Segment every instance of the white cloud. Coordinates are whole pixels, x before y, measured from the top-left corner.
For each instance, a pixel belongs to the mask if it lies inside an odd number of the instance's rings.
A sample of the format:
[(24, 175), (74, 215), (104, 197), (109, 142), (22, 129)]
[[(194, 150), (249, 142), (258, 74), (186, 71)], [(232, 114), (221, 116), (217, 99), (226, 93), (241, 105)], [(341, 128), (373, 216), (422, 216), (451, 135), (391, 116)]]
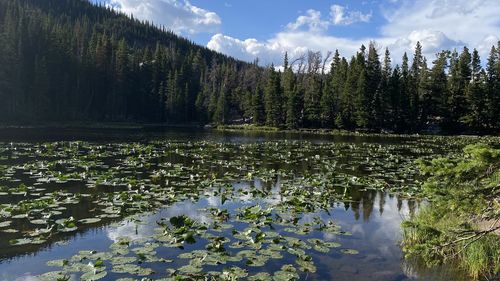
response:
[(185, 215), (200, 223), (209, 224), (213, 221), (205, 213), (201, 211), (199, 206), (187, 200), (181, 202), (177, 202), (165, 209), (157, 213), (141, 217), (140, 222), (132, 220), (127, 220), (117, 227), (109, 227), (106, 229), (108, 238), (114, 242), (118, 241), (122, 238), (127, 237), (133, 241), (142, 240), (149, 240), (154, 235), (157, 222), (161, 219), (168, 219), (175, 216)]
[(328, 28), (330, 22), (321, 18), (321, 12), (311, 9), (306, 12), (306, 15), (302, 15), (298, 17), (296, 21), (287, 25), (288, 30), (297, 30), (301, 27), (303, 26), (307, 26), (310, 31), (320, 31)]
[(279, 44), (275, 44), (271, 42), (260, 42), (256, 39), (251, 38), (244, 40), (242, 40), (221, 34), (215, 34), (208, 43), (207, 47), (213, 50), (233, 56), (246, 61), (252, 61), (256, 58), (258, 58), (266, 63), (273, 62), (276, 58), (280, 56), (283, 49)]
[(384, 11), (385, 17), (388, 23), (382, 27), (382, 34), (387, 37), (399, 37), (406, 36), (413, 32), (418, 32), (424, 30), (435, 30), (441, 32), (451, 39), (457, 42), (461, 41), (471, 45), (477, 45), (491, 35), (496, 36), (500, 35), (500, 6), (497, 0), (450, 0), (446, 1), (438, 0), (410, 0), (402, 1), (400, 8), (392, 11)]
[(359, 22), (369, 22), (372, 16), (372, 12), (365, 14), (360, 11), (348, 11), (348, 8), (343, 6), (337, 5), (332, 5), (330, 8), (330, 18), (326, 19), (323, 19), (320, 11), (309, 9), (304, 16), (303, 14), (297, 18), (296, 21), (287, 25), (287, 29), (292, 31), (297, 30), (304, 26), (307, 26), (310, 32), (318, 32), (327, 30), (329, 26), (334, 25), (348, 25), (353, 24)]
[(192, 34), (202, 32), (216, 32), (219, 28), (222, 22), (220, 17), (214, 12), (203, 9), (193, 5), (186, 0), (109, 0), (109, 5), (116, 9), (121, 11), (127, 14), (131, 14), (138, 19), (147, 20), (166, 27), (177, 33), (186, 34)]
[(338, 25), (349, 25), (358, 22), (369, 22), (372, 16), (372, 12), (365, 14), (359, 11), (347, 11), (347, 8), (339, 5), (332, 5), (330, 8), (330, 14), (333, 24)]
[(283, 59), (283, 55), (286, 51), (292, 56), (296, 56), (309, 50), (325, 52), (338, 49), (343, 56), (349, 57), (357, 51), (362, 43), (366, 45), (372, 40), (376, 41), (380, 48), (389, 47), (394, 61), (399, 63), (404, 52), (408, 52), (410, 58), (417, 41), (421, 42), (424, 54), (431, 62), (436, 52), (445, 49), (461, 48), (465, 45), (478, 50), (484, 62), (490, 49), (500, 38), (500, 7), (497, 0), (402, 0), (394, 1), (388, 0), (388, 5), (381, 4), (381, 13), (387, 22), (380, 26), (380, 32), (370, 37), (354, 38), (335, 36), (327, 33), (328, 28), (335, 25), (345, 25), (356, 22), (368, 22), (373, 14), (364, 14), (358, 11), (349, 11), (344, 7), (336, 5), (331, 6), (329, 20), (322, 19), (320, 11), (311, 10), (308, 11), (294, 22), (287, 25), (285, 29), (266, 40), (261, 41), (254, 39), (243, 40), (221, 34), (214, 35), (207, 46), (212, 49), (228, 54), (247, 61), (251, 61), (258, 57), (263, 64), (271, 64), (280, 65)]
[(370, 20), (371, 14), (364, 14), (358, 11), (351, 11), (347, 12), (345, 7), (336, 5), (332, 5), (330, 10), (341, 9), (340, 11), (330, 13), (330, 17), (327, 20), (322, 18), (321, 12), (312, 9), (308, 10), (305, 14), (298, 17), (295, 22), (287, 24), (285, 30), (276, 34), (274, 37), (266, 41), (259, 41), (253, 38), (242, 40), (229, 36), (221, 34), (214, 35), (208, 43), (207, 47), (213, 50), (233, 56), (246, 61), (252, 61), (258, 58), (262, 64), (267, 65), (273, 63), (278, 66), (282, 63), (284, 53), (288, 52), (291, 58), (299, 56), (310, 50), (326, 52), (331, 50), (332, 46), (345, 53), (354, 53), (365, 40), (351, 40), (344, 38), (328, 36), (323, 33), (332, 25), (346, 25), (361, 21), (366, 22)]

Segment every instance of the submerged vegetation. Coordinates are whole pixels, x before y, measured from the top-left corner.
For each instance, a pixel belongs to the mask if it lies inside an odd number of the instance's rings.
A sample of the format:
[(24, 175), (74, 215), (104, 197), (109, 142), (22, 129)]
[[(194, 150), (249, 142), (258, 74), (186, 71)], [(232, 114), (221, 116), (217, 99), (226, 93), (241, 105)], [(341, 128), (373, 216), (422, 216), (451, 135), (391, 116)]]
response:
[(420, 161), (420, 169), (428, 178), (423, 185), (423, 193), (430, 198), (430, 203), (409, 220), (403, 223), (404, 231), (403, 248), (407, 255), (421, 259), (430, 266), (445, 262), (458, 262), (470, 275), (474, 279), (499, 277), (500, 271), (500, 149), (485, 145), (478, 144), (465, 147), (463, 153), (457, 154), (451, 157)]

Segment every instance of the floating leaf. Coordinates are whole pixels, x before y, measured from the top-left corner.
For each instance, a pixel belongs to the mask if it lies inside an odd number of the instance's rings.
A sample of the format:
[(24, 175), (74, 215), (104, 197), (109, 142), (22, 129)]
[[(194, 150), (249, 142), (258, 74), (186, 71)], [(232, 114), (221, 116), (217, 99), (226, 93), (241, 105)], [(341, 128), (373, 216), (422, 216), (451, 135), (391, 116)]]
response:
[(83, 274), (80, 278), (82, 280), (86, 281), (90, 281), (99, 280), (103, 278), (108, 274), (106, 273), (108, 272), (104, 271), (99, 272), (91, 271)]
[(359, 251), (352, 249), (342, 249), (341, 252), (345, 254), (347, 254), (354, 255), (359, 253)]
[(101, 221), (101, 219), (99, 218), (85, 218), (87, 219), (83, 219), (79, 220), (80, 223), (85, 224), (91, 224), (96, 223)]

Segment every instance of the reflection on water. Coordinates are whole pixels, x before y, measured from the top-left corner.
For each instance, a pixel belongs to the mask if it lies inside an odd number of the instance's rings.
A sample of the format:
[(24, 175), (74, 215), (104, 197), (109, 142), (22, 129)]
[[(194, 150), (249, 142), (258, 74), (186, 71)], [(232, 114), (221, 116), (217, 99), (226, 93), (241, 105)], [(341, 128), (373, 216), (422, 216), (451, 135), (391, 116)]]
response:
[[(0, 149), (0, 171), (7, 175), (0, 183), (17, 191), (0, 197), (0, 204), (13, 204), (46, 195), (62, 200), (68, 200), (68, 205), (51, 207), (35, 213), (50, 217), (55, 209), (61, 217), (90, 218), (102, 216), (102, 222), (90, 225), (78, 225), (78, 231), (55, 233), (39, 245), (11, 246), (9, 240), (34, 232), (33, 226), (26, 217), (13, 219), (8, 227), (20, 229), (20, 233), (0, 233), (0, 281), (23, 280), (38, 280), (35, 276), (56, 269), (45, 264), (51, 260), (71, 257), (81, 250), (109, 251), (110, 245), (128, 236), (137, 246), (152, 240), (158, 225), (170, 218), (185, 215), (202, 224), (214, 224), (208, 208), (227, 209), (231, 217), (228, 222), (235, 231), (243, 231), (249, 224), (233, 219), (240, 208), (256, 205), (281, 207), (295, 196), (310, 196), (306, 200), (323, 200), (311, 210), (297, 212), (293, 210), (279, 214), (283, 220), (296, 218), (299, 225), (314, 224), (318, 218), (324, 222), (332, 220), (341, 227), (343, 234), (313, 230), (302, 237), (295, 233), (286, 235), (302, 239), (319, 238), (327, 242), (339, 243), (343, 249), (355, 249), (360, 254), (350, 255), (333, 248), (327, 253), (309, 251), (318, 270), (314, 273), (299, 273), (302, 280), (385, 280), (389, 281), (420, 280), (438, 281), (451, 280), (465, 280), (459, 271), (451, 267), (428, 270), (413, 262), (404, 260), (398, 244), (401, 238), (400, 222), (418, 210), (422, 202), (372, 189), (365, 185), (381, 183), (386, 178), (401, 176), (413, 171), (398, 171), (402, 161), (410, 161), (406, 155), (424, 155), (434, 153), (439, 145), (432, 142), (425, 143), (414, 140), (299, 135), (215, 133), (203, 130), (135, 132), (109, 131), (104, 135), (96, 132), (64, 130), (59, 132), (32, 130), (29, 135), (16, 130), (0, 130), (0, 140), (16, 141), (80, 140), (84, 139), (98, 142), (76, 148), (69, 143), (43, 145), (21, 144), (17, 147), (11, 145)], [(147, 265), (157, 272), (151, 278), (167, 277), (166, 267), (177, 268), (188, 262), (177, 258), (179, 254), (197, 249), (205, 249), (206, 239), (197, 237), (197, 243), (180, 248), (157, 248), (157, 256), (174, 261), (168, 264), (153, 262)], [(139, 214), (124, 218), (112, 212), (102, 212), (105, 207), (113, 206), (117, 202), (127, 201), (133, 210), (141, 209), (133, 203), (147, 204), (149, 200), (157, 205)], [(173, 138), (183, 140), (209, 139), (213, 142), (199, 144), (154, 142), (145, 146), (130, 144), (130, 140), (157, 140)], [(285, 263), (294, 264), (296, 258), (284, 251), (283, 260), (269, 262), (264, 269), (249, 268), (249, 272), (276, 271)], [(304, 139), (317, 143), (334, 141), (335, 145), (312, 145), (304, 142), (251, 145), (263, 141), (283, 138)], [(66, 173), (84, 177), (77, 181), (63, 179), (60, 183), (40, 181), (41, 175), (54, 170), (53, 177)], [(103, 179), (103, 186), (89, 189), (89, 179), (92, 172)], [(314, 185), (326, 194), (301, 193), (301, 185), (310, 187)], [(285, 227), (273, 221), (272, 230), (281, 233), (286, 232)], [(110, 273), (103, 280), (113, 280), (127, 276)], [(217, 176), (222, 187), (207, 188)], [(38, 189), (26, 190), (18, 187), (20, 182)], [(232, 236), (231, 230), (224, 230), (215, 235)], [(225, 142), (237, 143), (226, 147), (218, 144)], [(72, 280), (77, 280), (81, 275), (71, 274)], [(411, 187), (411, 180), (400, 180)], [(231, 187), (223, 193), (224, 184)], [(100, 145), (110, 140), (117, 143)], [(251, 144), (242, 148), (239, 143)], [(35, 152), (40, 158), (33, 160)], [(209, 269), (220, 270), (221, 266)], [(77, 204), (69, 204), (77, 199)]]
[[(339, 202), (330, 211), (330, 215), (337, 223), (341, 225), (343, 230), (351, 232), (353, 236), (342, 236), (331, 234), (323, 234), (324, 241), (339, 241), (343, 247), (356, 249), (360, 250), (360, 255), (344, 255), (334, 252), (327, 255), (317, 255), (318, 274), (312, 274), (308, 276), (308, 280), (323, 280), (327, 278), (333, 280), (395, 280), (463, 280), (459, 273), (443, 269), (431, 271), (418, 268), (404, 261), (398, 243), (401, 237), (400, 225), (401, 221), (418, 207), (419, 203), (415, 201), (410, 201), (378, 191), (355, 192), (352, 202)], [(137, 219), (124, 221), (118, 224), (92, 229), (73, 237), (64, 243), (57, 243), (50, 248), (31, 255), (14, 258), (0, 263), (0, 280), (37, 280), (34, 276), (47, 271), (46, 262), (53, 259), (75, 255), (80, 249), (90, 249), (98, 251), (107, 251), (109, 244), (117, 241), (119, 237), (129, 237), (135, 240), (147, 240), (152, 236), (158, 221), (163, 218), (168, 218), (181, 215), (186, 215), (198, 221), (210, 223), (211, 219), (201, 210), (207, 206), (221, 207), (221, 197), (209, 195), (195, 202), (188, 200), (176, 203), (169, 207), (153, 214), (145, 214)], [(239, 198), (234, 201), (226, 201), (222, 206), (229, 209), (233, 209), (243, 204), (248, 205), (254, 203), (248, 198)], [(302, 219), (304, 223), (312, 219), (313, 215), (305, 215)], [(269, 200), (268, 205), (276, 201)], [(26, 264), (31, 265), (27, 269)]]

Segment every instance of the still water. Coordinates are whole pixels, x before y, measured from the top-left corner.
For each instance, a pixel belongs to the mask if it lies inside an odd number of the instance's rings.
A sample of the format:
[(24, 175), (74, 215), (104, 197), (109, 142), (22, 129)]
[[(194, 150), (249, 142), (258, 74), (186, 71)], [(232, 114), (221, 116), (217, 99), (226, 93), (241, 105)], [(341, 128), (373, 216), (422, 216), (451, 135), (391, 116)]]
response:
[(439, 138), (399, 138), (303, 135), (299, 134), (247, 134), (214, 132), (206, 130), (68, 130), (12, 129), (0, 131), (0, 280), (53, 280), (62, 279), (111, 280), (171, 280), (176, 276), (185, 280), (221, 279), (280, 280), (468, 280), (456, 267), (426, 269), (415, 261), (405, 260), (399, 246), (401, 235), (400, 223), (426, 203), (411, 197), (420, 179), (412, 163), (417, 158), (439, 155), (458, 148)]

